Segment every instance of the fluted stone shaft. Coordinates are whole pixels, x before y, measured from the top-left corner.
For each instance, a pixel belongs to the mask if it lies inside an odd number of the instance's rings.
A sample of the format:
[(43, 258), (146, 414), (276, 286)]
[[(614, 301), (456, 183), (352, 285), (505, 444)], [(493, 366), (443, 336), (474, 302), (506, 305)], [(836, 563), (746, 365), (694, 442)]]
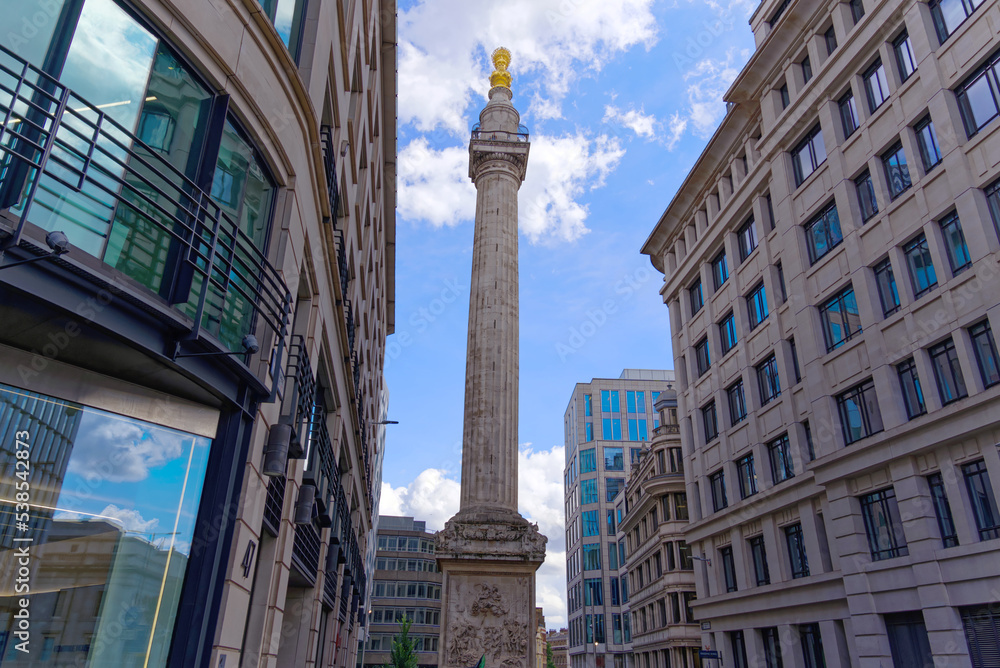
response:
[(490, 92), (490, 101), (480, 115), (480, 125), (470, 141), (470, 177), (478, 188), (472, 270), (467, 356), (460, 515), (505, 512), (517, 514), (518, 363), (518, 217), (517, 194), (524, 177), (529, 147), (526, 136), (517, 134), (519, 115), (511, 104), (509, 88), (495, 87)]

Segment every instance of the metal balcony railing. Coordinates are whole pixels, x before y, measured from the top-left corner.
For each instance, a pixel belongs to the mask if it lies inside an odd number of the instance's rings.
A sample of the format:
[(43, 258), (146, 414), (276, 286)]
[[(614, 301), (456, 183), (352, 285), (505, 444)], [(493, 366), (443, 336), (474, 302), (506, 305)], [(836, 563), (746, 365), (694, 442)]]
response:
[(353, 354), (355, 348), (356, 336), (356, 325), (352, 305), (350, 300), (345, 299), (344, 302), (349, 347)]
[(283, 400), (281, 420), (287, 420), (292, 425), (293, 433), (289, 457), (300, 458), (305, 455), (305, 444), (311, 434), (316, 398), (316, 383), (304, 336), (292, 335), (288, 351), (288, 362), (286, 370), (286, 393)]
[(347, 262), (346, 244), (344, 236), (342, 231), (338, 230), (335, 233), (335, 241), (339, 275), (342, 291), (342, 297), (347, 297), (350, 278)]
[(522, 124), (518, 124), (518, 132), (512, 132), (499, 130), (489, 131), (484, 131), (480, 129), (480, 124), (476, 123), (473, 127), (471, 133), (471, 139), (475, 140), (528, 143), (530, 139), (528, 128)]
[(320, 130), (320, 134), (328, 194), (331, 212), (331, 216), (334, 222), (336, 221), (339, 204), (339, 193), (335, 163), (335, 157), (336, 155), (333, 143), (333, 129), (328, 126), (322, 126)]
[(292, 567), (311, 585), (315, 585), (318, 574), (320, 547), (321, 543), (319, 533), (314, 523), (310, 522), (306, 524), (296, 525), (293, 542), (292, 559)]
[(286, 481), (284, 476), (270, 478), (267, 490), (267, 495), (265, 501), (263, 524), (264, 528), (273, 536), (277, 537), (280, 526), (285, 493)]
[[(12, 225), (0, 247), (9, 248), (20, 244), (39, 195), (57, 188), (77, 215), (115, 229), (124, 229), (137, 238), (133, 245), (126, 244), (114, 261), (100, 258), (150, 290), (118, 284), (126, 298), (138, 304), (165, 303), (177, 311), (177, 330), (189, 329), (182, 337), (219, 350), (239, 351), (245, 335), (253, 333), (261, 342), (284, 339), (291, 312), (292, 294), (264, 251), (211, 196), (161, 155), (96, 106), (0, 45), (0, 210)], [(168, 259), (166, 267), (151, 266), (144, 244), (160, 249)], [(107, 282), (96, 273), (85, 269), (77, 273), (96, 284)], [(60, 214), (68, 230), (80, 226), (67, 214)]]

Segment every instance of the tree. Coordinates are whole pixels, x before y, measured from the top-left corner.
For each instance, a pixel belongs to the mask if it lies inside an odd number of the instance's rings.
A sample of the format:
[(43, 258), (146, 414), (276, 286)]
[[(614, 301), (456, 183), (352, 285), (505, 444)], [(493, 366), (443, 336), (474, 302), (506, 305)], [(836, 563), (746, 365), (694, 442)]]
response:
[(393, 639), (389, 662), (384, 668), (417, 668), (418, 661), (413, 640), (409, 638), (409, 631), (412, 621), (405, 616), (400, 623), (400, 633)]
[(546, 642), (546, 668), (557, 668), (554, 660), (554, 655), (552, 647), (551, 642)]

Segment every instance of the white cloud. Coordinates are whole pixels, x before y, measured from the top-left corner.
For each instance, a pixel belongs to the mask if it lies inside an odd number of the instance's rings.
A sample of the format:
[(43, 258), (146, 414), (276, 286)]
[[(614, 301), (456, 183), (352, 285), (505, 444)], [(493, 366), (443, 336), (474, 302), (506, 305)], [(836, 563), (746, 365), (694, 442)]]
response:
[(632, 131), (638, 136), (648, 139), (654, 139), (657, 133), (658, 122), (654, 115), (646, 114), (642, 108), (625, 110), (613, 105), (606, 105), (603, 121), (607, 123), (616, 123)]
[(133, 509), (123, 509), (114, 504), (109, 504), (97, 514), (68, 511), (59, 511), (54, 514), (54, 519), (67, 521), (110, 520), (119, 525), (127, 532), (143, 534), (154, 533), (159, 523), (159, 518), (154, 518), (146, 521), (139, 510)]
[(573, 79), (601, 69), (610, 58), (639, 44), (649, 48), (656, 42), (657, 31), (650, 0), (511, 0), (505, 3), (478, 3), (461, 0), (420, 1), (412, 9), (399, 13), (399, 95), (400, 125), (412, 123), (423, 132), (440, 126), (460, 136), (468, 130), (464, 112), (472, 99), (485, 96), (488, 86), (486, 78), (491, 67), (485, 56), (500, 44), (511, 50), (515, 95), (519, 94), (516, 77), (520, 72), (539, 74), (539, 85), (549, 102), (539, 109), (555, 117)]
[[(543, 606), (547, 625), (556, 628), (566, 625), (565, 580), (565, 540), (562, 479), (564, 460), (564, 448), (558, 445), (550, 450), (534, 450), (529, 443), (519, 449), (518, 460), (519, 475), (518, 488), (520, 513), (528, 520), (538, 524), (540, 532), (548, 538), (546, 559), (536, 576), (537, 604)], [(426, 521), (428, 530), (437, 532), (459, 509), (460, 483), (444, 470), (429, 468), (423, 471), (408, 485), (393, 488), (388, 482), (383, 482), (379, 514), (409, 516)]]
[[(588, 208), (578, 201), (587, 191), (603, 186), (607, 175), (617, 167), (625, 152), (617, 138), (600, 135), (593, 137), (579, 131), (558, 137), (533, 134), (526, 180), (519, 193), (519, 229), (534, 243), (541, 241), (572, 241), (587, 233)], [(402, 217), (413, 221), (423, 220), (436, 227), (452, 226), (475, 218), (476, 189), (468, 178), (468, 151), (462, 147), (432, 148), (425, 138), (417, 138), (404, 147), (399, 156), (399, 210)]]
[(681, 117), (679, 113), (675, 113), (668, 121), (668, 136), (666, 140), (666, 145), (668, 150), (672, 150), (682, 137), (684, 132), (687, 127), (688, 121)]
[(81, 423), (74, 449), (74, 455), (69, 464), (69, 471), (91, 479), (113, 482), (138, 482), (146, 479), (151, 469), (160, 467), (182, 456), (193, 443), (197, 444), (200, 440), (188, 435), (137, 423), (99, 413), (88, 412)]

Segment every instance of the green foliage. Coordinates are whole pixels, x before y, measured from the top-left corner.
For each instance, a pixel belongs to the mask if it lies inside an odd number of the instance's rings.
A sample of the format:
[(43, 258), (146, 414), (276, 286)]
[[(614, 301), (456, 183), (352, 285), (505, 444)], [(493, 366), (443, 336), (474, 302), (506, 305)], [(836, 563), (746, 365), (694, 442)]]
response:
[(384, 668), (417, 668), (418, 660), (414, 645), (414, 641), (409, 638), (409, 631), (412, 621), (405, 617), (400, 623), (400, 633), (393, 639), (389, 662)]
[(546, 646), (546, 668), (556, 668), (554, 659), (554, 655), (551, 643), (547, 641)]

